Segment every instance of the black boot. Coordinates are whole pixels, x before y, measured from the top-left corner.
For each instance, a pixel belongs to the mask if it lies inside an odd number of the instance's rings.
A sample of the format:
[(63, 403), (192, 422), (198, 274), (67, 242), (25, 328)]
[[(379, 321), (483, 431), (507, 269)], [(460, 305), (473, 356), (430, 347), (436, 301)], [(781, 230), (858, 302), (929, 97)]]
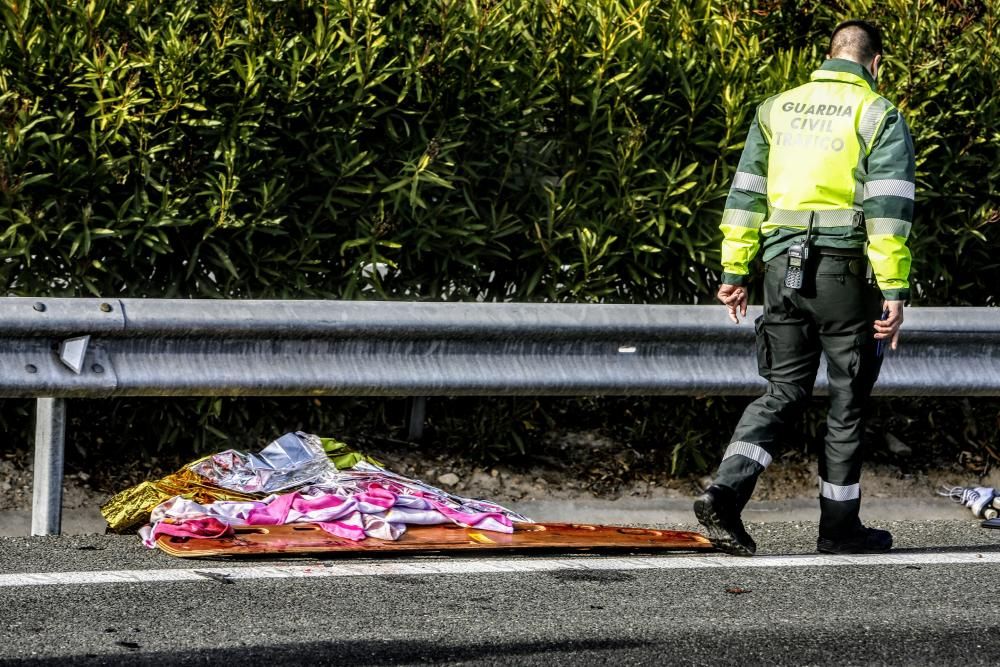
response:
[(835, 539), (819, 536), (817, 543), (817, 550), (822, 553), (835, 554), (851, 554), (884, 553), (889, 551), (893, 544), (892, 536), (888, 531), (865, 527), (859, 523), (850, 534), (840, 539)]
[(694, 512), (701, 525), (705, 527), (705, 534), (716, 549), (736, 556), (753, 556), (756, 550), (756, 544), (746, 531), (740, 517), (732, 492), (722, 487), (712, 485), (694, 501)]

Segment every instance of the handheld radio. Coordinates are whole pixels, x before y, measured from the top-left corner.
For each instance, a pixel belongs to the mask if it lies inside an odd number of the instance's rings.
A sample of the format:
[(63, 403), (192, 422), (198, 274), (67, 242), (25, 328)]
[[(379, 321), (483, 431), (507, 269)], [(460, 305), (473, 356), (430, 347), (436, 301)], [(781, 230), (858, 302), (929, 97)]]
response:
[(807, 228), (805, 240), (800, 243), (796, 243), (790, 246), (787, 251), (788, 261), (784, 280), (784, 284), (786, 288), (797, 290), (802, 288), (804, 281), (804, 276), (809, 255), (814, 212), (810, 212), (809, 222)]

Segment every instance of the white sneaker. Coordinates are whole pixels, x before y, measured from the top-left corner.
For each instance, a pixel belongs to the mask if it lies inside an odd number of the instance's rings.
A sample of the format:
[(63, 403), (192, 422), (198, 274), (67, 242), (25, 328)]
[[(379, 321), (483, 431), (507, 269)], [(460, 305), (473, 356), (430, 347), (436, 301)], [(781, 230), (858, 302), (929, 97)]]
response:
[(989, 507), (993, 501), (998, 495), (993, 487), (943, 487), (938, 495), (948, 496), (960, 503), (970, 508), (974, 515), (979, 518), (982, 518), (984, 510)]

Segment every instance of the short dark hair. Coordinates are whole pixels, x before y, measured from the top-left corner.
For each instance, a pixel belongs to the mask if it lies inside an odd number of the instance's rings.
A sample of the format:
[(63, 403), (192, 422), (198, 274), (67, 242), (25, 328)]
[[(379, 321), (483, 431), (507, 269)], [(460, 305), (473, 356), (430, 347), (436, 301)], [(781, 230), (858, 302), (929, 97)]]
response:
[(878, 54), (883, 53), (883, 45), (881, 36), (878, 29), (871, 23), (861, 20), (848, 20), (840, 23), (834, 30), (831, 37), (829, 53), (832, 58), (840, 54), (850, 55), (862, 62), (870, 61)]

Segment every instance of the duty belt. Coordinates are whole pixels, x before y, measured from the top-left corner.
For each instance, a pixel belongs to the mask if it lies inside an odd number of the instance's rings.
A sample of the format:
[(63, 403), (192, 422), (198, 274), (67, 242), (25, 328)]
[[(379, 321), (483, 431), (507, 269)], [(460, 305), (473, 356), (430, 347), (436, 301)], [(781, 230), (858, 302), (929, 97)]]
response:
[[(851, 260), (842, 264), (845, 271), (860, 277), (868, 277), (869, 266), (863, 248), (838, 248), (814, 247), (815, 256), (817, 260), (827, 257), (842, 257)], [(784, 272), (788, 255), (784, 251), (781, 254), (767, 262), (766, 267), (767, 271), (779, 270)], [(824, 273), (823, 269), (814, 264), (812, 270)]]
[(845, 248), (825, 247), (819, 246), (815, 248), (819, 255), (824, 256), (846, 257), (853, 258), (861, 258), (865, 257), (865, 251), (861, 248)]

